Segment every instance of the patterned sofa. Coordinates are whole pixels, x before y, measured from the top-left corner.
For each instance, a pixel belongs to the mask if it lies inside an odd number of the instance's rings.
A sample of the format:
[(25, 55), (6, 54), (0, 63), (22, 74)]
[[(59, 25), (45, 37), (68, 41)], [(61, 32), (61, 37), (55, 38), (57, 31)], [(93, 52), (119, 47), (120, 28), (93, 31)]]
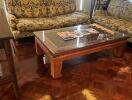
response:
[(107, 9), (107, 11), (101, 10), (97, 10), (95, 13), (92, 18), (93, 22), (95, 22), (102, 25), (112, 29), (116, 31), (118, 31), (130, 34), (131, 37), (132, 35), (132, 0), (111, 0)]
[(22, 38), (32, 36), (33, 36), (33, 31), (40, 30), (47, 30), (51, 29), (64, 27), (71, 26), (88, 22), (89, 18), (89, 14), (85, 12), (81, 11), (76, 11), (76, 0), (5, 0), (5, 2), (7, 10), (7, 15), (12, 31), (13, 34), (15, 39)]

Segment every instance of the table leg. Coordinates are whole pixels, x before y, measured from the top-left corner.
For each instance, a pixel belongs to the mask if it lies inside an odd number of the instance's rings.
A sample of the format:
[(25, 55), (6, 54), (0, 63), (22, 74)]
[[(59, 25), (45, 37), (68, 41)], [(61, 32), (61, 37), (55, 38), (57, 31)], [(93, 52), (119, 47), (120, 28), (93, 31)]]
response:
[(54, 79), (59, 78), (63, 75), (61, 74), (62, 68), (62, 61), (59, 59), (56, 58), (52, 60), (51, 63), (51, 75)]
[(114, 52), (114, 56), (117, 57), (123, 57), (126, 50), (126, 44), (123, 44), (123, 45), (116, 48), (115, 48)]
[(14, 63), (13, 56), (12, 55), (12, 51), (10, 43), (10, 40), (4, 40), (4, 46), (5, 52), (9, 66), (9, 70), (12, 76), (12, 78), (14, 90), (16, 97), (20, 96), (19, 95), (19, 89), (17, 81), (15, 68)]
[(43, 63), (44, 52), (43, 51), (38, 44), (36, 40), (35, 42), (35, 46), (37, 57), (37, 61), (38, 67), (42, 65), (40, 64), (44, 64)]
[(37, 72), (40, 74), (42, 74), (46, 72), (47, 70), (48, 72), (48, 69), (46, 65), (44, 65), (45, 63), (45, 59), (46, 61), (45, 57), (46, 59), (45, 53), (37, 42), (36, 38), (35, 40), (35, 46), (37, 57), (36, 55), (37, 61), (37, 68), (38, 66)]
[(43, 55), (44, 53), (44, 52), (41, 48), (37, 42), (37, 40), (35, 40), (35, 44), (36, 54), (39, 55)]

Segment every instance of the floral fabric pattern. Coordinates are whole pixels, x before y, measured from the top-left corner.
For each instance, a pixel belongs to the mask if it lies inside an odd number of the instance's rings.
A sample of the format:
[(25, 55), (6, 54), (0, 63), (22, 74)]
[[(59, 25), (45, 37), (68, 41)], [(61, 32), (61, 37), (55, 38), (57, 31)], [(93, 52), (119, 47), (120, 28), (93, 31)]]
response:
[(89, 16), (83, 13), (79, 12), (75, 12), (71, 14), (62, 15), (49, 18), (20, 18), (18, 23), (17, 25), (17, 29), (20, 31), (31, 31), (38, 30), (47, 29), (45, 30), (50, 29), (59, 28), (63, 27), (70, 26), (83, 23), (88, 21), (89, 17)]
[(50, 2), (48, 2), (47, 10), (48, 14), (48, 16), (54, 16), (59, 15), (66, 14), (70, 13), (75, 12), (76, 8), (76, 5), (74, 4), (76, 4), (74, 0), (50, 0)]
[(29, 36), (33, 36), (33, 31), (39, 30), (50, 29), (60, 28), (64, 27), (71, 26), (84, 23), (88, 22), (89, 18), (89, 15), (85, 13), (81, 12), (75, 12), (71, 14), (62, 15), (53, 17), (48, 18), (50, 17), (42, 18), (21, 18), (17, 19), (17, 21), (15, 29), (12, 30), (13, 35), (15, 39), (29, 37)]
[(12, 30), (12, 33), (15, 39), (18, 39), (27, 37), (34, 36), (33, 32), (31, 31), (27, 31), (21, 32), (17, 30)]
[(99, 24), (107, 27), (113, 29), (113, 30), (122, 32), (127, 33), (132, 35), (132, 22), (130, 21), (126, 21), (128, 20), (121, 19), (111, 16), (110, 16), (107, 14), (99, 11), (99, 12), (95, 14), (97, 15), (93, 17), (94, 22), (98, 23)]
[(16, 17), (14, 15), (7, 13), (8, 19), (8, 23), (9, 23), (11, 28), (15, 29), (16, 27), (17, 21), (18, 21)]
[(125, 19), (129, 21), (132, 21), (132, 2), (128, 1), (124, 1), (122, 9), (120, 12), (120, 18), (121, 18)]
[(118, 18), (121, 18), (132, 21), (132, 3), (128, 0), (111, 0), (111, 1), (108, 8), (108, 14), (112, 16), (114, 16)]
[(108, 8), (108, 14), (119, 18), (120, 16), (120, 11), (122, 7), (123, 2), (122, 4), (122, 2), (125, 0), (111, 0), (109, 5)]
[(75, 12), (76, 6), (75, 0), (6, 0), (8, 11), (10, 13), (16, 16), (16, 17), (23, 18), (23, 17), (27, 18), (28, 17), (32, 18), (39, 17), (48, 17), (59, 15), (66, 14), (70, 13)]
[(88, 22), (90, 17), (88, 13), (81, 11), (76, 11), (76, 0), (6, 0), (7, 11), (8, 13), (7, 18), (8, 16), (9, 23), (12, 29), (12, 33), (13, 33), (15, 39), (22, 38), (26, 37), (33, 36), (33, 31), (42, 30), (52, 29), (57, 28), (65, 27), (79, 24)]

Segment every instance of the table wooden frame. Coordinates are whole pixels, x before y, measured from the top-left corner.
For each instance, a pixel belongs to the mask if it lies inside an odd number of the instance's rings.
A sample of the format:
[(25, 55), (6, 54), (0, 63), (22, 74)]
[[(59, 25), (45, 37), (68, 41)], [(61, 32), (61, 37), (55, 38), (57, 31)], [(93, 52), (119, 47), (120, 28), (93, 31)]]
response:
[(127, 39), (117, 40), (119, 41), (110, 42), (106, 44), (93, 47), (89, 48), (85, 47), (84, 49), (77, 49), (73, 51), (72, 50), (69, 54), (69, 52), (66, 54), (61, 54), (57, 56), (54, 56), (42, 42), (36, 37), (35, 38), (35, 42), (36, 52), (38, 59), (42, 59), (42, 55), (45, 55), (45, 53), (48, 57), (51, 64), (51, 75), (54, 79), (59, 78), (62, 76), (62, 72), (61, 74), (62, 69), (62, 65), (63, 61), (71, 59), (77, 57), (89, 54), (96, 52), (97, 52), (108, 49), (117, 48), (118, 50), (119, 51), (115, 53), (117, 53), (116, 55), (120, 57), (122, 55), (123, 55), (124, 50), (125, 50), (124, 48), (126, 47)]

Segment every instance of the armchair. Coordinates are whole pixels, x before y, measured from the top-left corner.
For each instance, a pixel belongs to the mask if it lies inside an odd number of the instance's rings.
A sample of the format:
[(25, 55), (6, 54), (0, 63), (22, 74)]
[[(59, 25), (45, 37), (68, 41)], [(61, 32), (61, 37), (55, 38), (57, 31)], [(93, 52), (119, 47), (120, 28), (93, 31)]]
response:
[(132, 35), (132, 2), (129, 0), (111, 0), (107, 9), (108, 10), (97, 10), (93, 16), (92, 19), (92, 21), (99, 24), (112, 29), (113, 30), (118, 31), (129, 34), (131, 37)]

